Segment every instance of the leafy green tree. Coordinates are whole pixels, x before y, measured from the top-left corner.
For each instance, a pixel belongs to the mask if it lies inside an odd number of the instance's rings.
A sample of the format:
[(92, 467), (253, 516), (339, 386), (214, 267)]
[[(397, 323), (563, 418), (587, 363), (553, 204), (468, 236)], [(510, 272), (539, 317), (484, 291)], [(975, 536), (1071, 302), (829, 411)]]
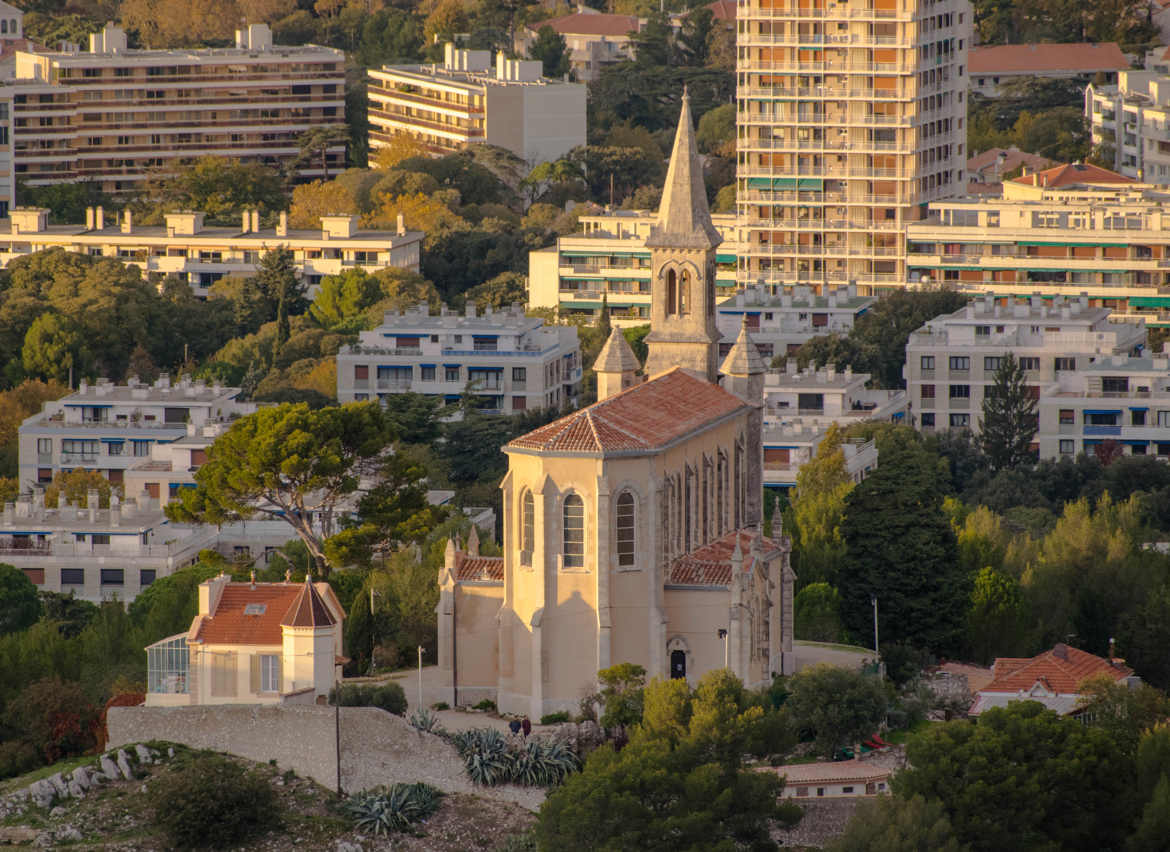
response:
[(148, 180), (136, 215), (145, 223), (161, 224), (165, 213), (180, 210), (204, 211), (208, 224), (238, 226), (243, 211), (259, 210), (262, 216), (286, 209), (287, 203), (281, 176), (277, 171), (258, 163), (246, 163), (224, 157), (208, 155), (192, 161), (175, 172), (166, 172)]
[(84, 330), (70, 318), (57, 313), (49, 312), (37, 318), (29, 328), (25, 337), (21, 354), (24, 370), (27, 375), (53, 381), (69, 381), (76, 371), (78, 376), (92, 372), (93, 360), (88, 348)]
[(1167, 840), (1170, 836), (1170, 776), (1164, 774), (1160, 778), (1151, 798), (1145, 805), (1140, 821), (1135, 832), (1129, 839), (1126, 847), (1129, 852), (1163, 852), (1167, 847)]
[(564, 36), (556, 32), (551, 26), (543, 25), (538, 29), (536, 38), (530, 46), (528, 53), (529, 59), (542, 61), (543, 76), (551, 78), (561, 78), (570, 72), (571, 64), (571, 56)]
[(197, 488), (183, 489), (179, 500), (167, 504), (166, 511), (171, 520), (217, 524), (229, 519), (262, 516), (281, 519), (288, 523), (315, 559), (317, 575), (327, 577), (330, 571), (323, 543), (333, 532), (338, 503), (358, 490), (358, 465), (379, 455), (387, 444), (386, 426), (377, 403), (356, 403), (312, 411), (303, 403), (264, 408), (235, 422), (208, 450), (208, 460), (195, 474)]
[(1098, 675), (1084, 681), (1078, 688), (1079, 696), (1078, 705), (1085, 710), (1085, 724), (1104, 730), (1116, 746), (1129, 756), (1136, 756), (1143, 738), (1156, 724), (1170, 717), (1170, 699), (1163, 693), (1147, 684), (1132, 686), (1124, 681), (1118, 681), (1106, 675)]
[(846, 825), (844, 833), (825, 848), (830, 852), (965, 852), (971, 847), (958, 841), (945, 811), (939, 802), (916, 796), (908, 799), (888, 796), (879, 797), (862, 801)]
[(323, 277), (316, 295), (309, 308), (310, 315), (324, 328), (334, 328), (362, 316), (367, 309), (378, 301), (382, 294), (377, 279), (360, 269), (351, 269), (342, 274)]
[(725, 149), (729, 145), (733, 145), (735, 140), (736, 116), (736, 109), (735, 104), (723, 104), (712, 109), (702, 115), (699, 119), (696, 131), (696, 140), (701, 150), (707, 153), (715, 153)]
[(53, 184), (45, 186), (29, 186), (18, 182), (17, 191), (20, 206), (41, 207), (49, 209), (49, 223), (54, 224), (67, 224), (74, 225), (85, 221), (86, 208), (101, 206), (107, 211), (115, 210), (115, 204), (112, 198), (101, 191), (100, 185), (92, 181), (83, 180), (77, 182)]
[(307, 307), (304, 295), (304, 285), (296, 273), (291, 250), (284, 247), (279, 247), (268, 252), (262, 257), (254, 280), (262, 298), (267, 305), (274, 306), (277, 325), (276, 348), (280, 348), (290, 337), (289, 315), (303, 313)]
[(349, 131), (341, 126), (317, 126), (307, 129), (298, 135), (297, 140), (299, 151), (291, 166), (294, 171), (305, 168), (315, 160), (320, 167), (322, 180), (329, 180), (329, 165), (328, 155), (330, 149), (349, 141)]
[(836, 424), (831, 424), (817, 449), (815, 457), (801, 467), (797, 475), (796, 489), (791, 501), (789, 532), (794, 544), (794, 569), (801, 583), (835, 582), (842, 562), (846, 557), (845, 545), (841, 531), (846, 499), (855, 485), (845, 466), (843, 445), (845, 436)]
[(975, 575), (971, 597), (971, 605), (968, 614), (968, 648), (973, 659), (984, 664), (994, 661), (996, 656), (1007, 656), (1013, 651), (1020, 635), (1023, 618), (1024, 605), (1019, 583), (1012, 577), (988, 565)]
[(24, 572), (7, 563), (0, 563), (0, 635), (6, 634), (26, 629), (40, 618), (42, 608), (35, 586)]
[(884, 719), (890, 699), (887, 689), (879, 677), (827, 664), (817, 664), (801, 671), (789, 679), (790, 695), (785, 704), (798, 728), (814, 732), (818, 754), (831, 759), (841, 747), (852, 746), (873, 734)]
[(37, 594), (41, 602), (44, 621), (55, 624), (64, 638), (75, 638), (96, 616), (99, 609), (96, 605), (88, 601), (76, 598), (72, 591), (67, 594), (48, 591), (42, 591)]
[(1150, 593), (1148, 597), (1126, 617), (1119, 633), (1119, 646), (1127, 661), (1149, 684), (1161, 689), (1170, 689), (1170, 656), (1165, 652), (1170, 646), (1170, 585), (1164, 585)]
[(1149, 801), (1158, 782), (1164, 776), (1170, 775), (1170, 722), (1162, 721), (1154, 726), (1143, 735), (1138, 745), (1136, 761), (1136, 784), (1139, 801)]
[(500, 273), (482, 284), (472, 287), (463, 294), (467, 304), (475, 304), (478, 310), (482, 311), (489, 307), (496, 310), (507, 308), (514, 304), (524, 305), (528, 299), (526, 277), (520, 273), (508, 271)]
[(665, 161), (661, 156), (654, 157), (641, 148), (597, 146), (588, 145), (576, 148), (569, 152), (568, 157), (585, 179), (590, 197), (594, 200), (619, 204), (639, 187), (646, 183), (659, 184), (665, 174)]
[(908, 767), (893, 778), (894, 792), (903, 799), (918, 795), (941, 802), (959, 840), (979, 849), (1024, 850), (1091, 850), (1118, 848), (1134, 814), (1129, 787), (1133, 764), (1103, 730), (1087, 727), (1073, 719), (1063, 718), (1035, 702), (1016, 702), (1005, 708), (994, 708), (982, 714), (976, 726), (965, 720), (937, 724), (909, 741), (907, 748)]
[(843, 630), (840, 618), (840, 596), (837, 590), (826, 582), (815, 582), (805, 586), (796, 595), (794, 602), (794, 635), (803, 640), (826, 642), (840, 642), (843, 638)]
[(51, 677), (39, 680), (25, 687), (8, 708), (9, 723), (39, 749), (45, 762), (52, 763), (64, 757), (85, 753), (94, 747), (99, 716), (99, 710), (86, 695), (80, 684)]
[(598, 680), (601, 687), (600, 696), (603, 707), (600, 723), (604, 728), (617, 728), (623, 730), (638, 723), (641, 719), (643, 710), (643, 692), (645, 685), (646, 670), (642, 666), (631, 663), (620, 663), (598, 672)]
[(941, 653), (958, 650), (969, 600), (971, 578), (959, 566), (954, 532), (942, 511), (942, 473), (935, 457), (914, 441), (879, 443), (881, 464), (847, 495), (842, 531), (849, 557), (839, 571), (842, 622), (852, 636), (868, 636), (872, 630), (872, 597), (878, 597), (880, 636), (890, 641), (903, 641)]
[(994, 383), (985, 389), (980, 427), (983, 449), (994, 470), (1018, 467), (1035, 459), (1031, 444), (1037, 428), (1036, 411), (1036, 399), (1027, 383), (1027, 374), (1012, 352), (1002, 356), (994, 377)]

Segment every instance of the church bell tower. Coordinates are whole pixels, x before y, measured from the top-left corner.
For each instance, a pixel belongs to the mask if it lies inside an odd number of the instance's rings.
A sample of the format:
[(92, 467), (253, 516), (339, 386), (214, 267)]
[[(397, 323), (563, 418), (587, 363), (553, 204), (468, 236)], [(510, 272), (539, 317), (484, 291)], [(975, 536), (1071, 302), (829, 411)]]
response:
[(678, 127), (657, 219), (645, 243), (651, 254), (651, 331), (645, 339), (649, 351), (644, 373), (652, 376), (676, 366), (698, 373), (714, 384), (717, 380), (719, 334), (715, 322), (715, 250), (722, 240), (711, 221), (702, 174), (702, 165), (695, 142), (689, 99), (684, 89)]

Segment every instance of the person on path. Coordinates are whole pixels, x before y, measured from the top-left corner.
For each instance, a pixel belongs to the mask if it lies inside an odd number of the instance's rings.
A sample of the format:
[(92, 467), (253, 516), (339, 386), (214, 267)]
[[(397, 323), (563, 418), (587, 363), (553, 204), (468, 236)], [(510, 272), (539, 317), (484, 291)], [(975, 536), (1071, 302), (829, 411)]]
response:
[(523, 732), (524, 737), (526, 738), (530, 735), (532, 727), (531, 723), (528, 717), (526, 715), (523, 719), (521, 724)]

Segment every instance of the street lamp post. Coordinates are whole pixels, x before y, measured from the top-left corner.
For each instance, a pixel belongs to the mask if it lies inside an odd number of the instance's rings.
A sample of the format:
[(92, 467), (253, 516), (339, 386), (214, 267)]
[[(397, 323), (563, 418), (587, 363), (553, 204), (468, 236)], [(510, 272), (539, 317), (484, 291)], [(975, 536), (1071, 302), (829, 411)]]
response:
[(880, 656), (879, 643), (878, 614), (878, 601), (876, 595), (870, 597), (873, 610), (873, 624), (875, 657)]
[(729, 668), (729, 655), (728, 630), (720, 627), (717, 631), (718, 637), (723, 640), (724, 648), (725, 668)]
[(420, 713), (423, 707), (422, 674), (422, 668), (423, 648), (420, 644), (417, 649), (418, 653), (418, 699), (417, 708)]

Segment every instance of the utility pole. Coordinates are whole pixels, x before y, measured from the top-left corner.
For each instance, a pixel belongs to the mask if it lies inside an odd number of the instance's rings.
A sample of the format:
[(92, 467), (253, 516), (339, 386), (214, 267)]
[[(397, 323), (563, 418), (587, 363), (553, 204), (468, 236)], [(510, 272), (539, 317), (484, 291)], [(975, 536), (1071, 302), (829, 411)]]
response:
[(874, 649), (875, 653), (875, 663), (876, 661), (876, 656), (880, 656), (879, 643), (878, 620), (878, 601), (876, 595), (871, 595), (871, 601), (873, 612)]
[(717, 631), (718, 637), (723, 640), (724, 646), (725, 668), (730, 668), (729, 661), (729, 640), (728, 642), (729, 630), (720, 627)]

